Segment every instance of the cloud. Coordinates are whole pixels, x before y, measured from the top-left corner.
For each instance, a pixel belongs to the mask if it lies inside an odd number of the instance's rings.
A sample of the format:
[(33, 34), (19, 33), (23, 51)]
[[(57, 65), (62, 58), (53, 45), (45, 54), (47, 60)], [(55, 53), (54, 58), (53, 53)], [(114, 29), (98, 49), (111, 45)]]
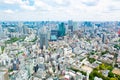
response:
[(9, 14), (13, 14), (15, 12), (13, 10), (7, 9), (9, 10), (4, 10), (5, 13)]
[(17, 1), (15, 0), (4, 0), (4, 3), (9, 4), (13, 4)]
[[(120, 0), (0, 0), (0, 18), (1, 20), (8, 19), (12, 17), (12, 19), (23, 20), (49, 20), (66, 20), (70, 19), (77, 20), (120, 20), (120, 14), (119, 16), (120, 10), (120, 5), (119, 7), (120, 1)], [(16, 15), (3, 14), (6, 12), (10, 12), (10, 10), (16, 13)], [(6, 16), (6, 18), (3, 17)], [(16, 17), (19, 16), (21, 17)], [(16, 11), (17, 10), (19, 11)]]
[(20, 5), (21, 9), (26, 10), (28, 10), (33, 11), (37, 9), (35, 7), (32, 3), (31, 5), (31, 1), (29, 0), (24, 0), (20, 2), (19, 3), (19, 7)]
[(53, 8), (51, 6), (44, 2), (40, 0), (36, 0), (34, 4), (35, 7), (39, 10), (51, 10)]
[(16, 5), (17, 3), (17, 7), (18, 5), (21, 9), (26, 10), (35, 10), (36, 8), (32, 5), (34, 5), (34, 1), (30, 0), (4, 0), (4, 3), (7, 5), (11, 5), (9, 4), (13, 5)]
[(99, 0), (81, 0), (81, 3), (87, 6), (96, 6), (99, 2)]
[(37, 9), (33, 6), (21, 5), (21, 8), (26, 10), (30, 10), (33, 11)]

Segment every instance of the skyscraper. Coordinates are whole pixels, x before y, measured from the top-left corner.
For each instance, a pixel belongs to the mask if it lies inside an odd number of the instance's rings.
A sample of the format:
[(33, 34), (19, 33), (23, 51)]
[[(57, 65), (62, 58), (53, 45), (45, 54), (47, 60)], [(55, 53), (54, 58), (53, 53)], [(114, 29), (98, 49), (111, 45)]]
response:
[(91, 22), (87, 21), (85, 21), (84, 24), (85, 27), (92, 27), (93, 26)]
[(3, 31), (1, 24), (0, 27), (0, 33), (4, 32)]
[(58, 37), (58, 30), (51, 30), (51, 35), (50, 40), (52, 41), (56, 41)]
[(106, 35), (103, 33), (99, 34), (101, 35), (102, 41), (104, 44), (106, 41)]
[(23, 34), (23, 22), (19, 22), (18, 24), (18, 28), (17, 26), (18, 29), (18, 32), (21, 34)]
[(73, 22), (74, 21), (70, 20), (68, 22), (68, 29), (72, 30), (70, 31), (73, 32)]
[(59, 37), (65, 36), (65, 31), (66, 31), (64, 23), (62, 22), (63, 23), (59, 24), (58, 34), (58, 38)]
[(48, 47), (48, 41), (47, 34), (41, 33), (40, 36), (40, 48), (43, 49), (44, 45), (47, 49)]
[(46, 29), (46, 27), (42, 28), (44, 29), (41, 29), (39, 34), (40, 38), (40, 48), (43, 49), (45, 45), (46, 48), (48, 48), (48, 37)]
[(24, 34), (28, 34), (28, 30), (27, 32), (28, 27), (24, 25), (23, 28), (23, 32)]
[(4, 37), (5, 36), (4, 33), (3, 28), (0, 24), (0, 38)]

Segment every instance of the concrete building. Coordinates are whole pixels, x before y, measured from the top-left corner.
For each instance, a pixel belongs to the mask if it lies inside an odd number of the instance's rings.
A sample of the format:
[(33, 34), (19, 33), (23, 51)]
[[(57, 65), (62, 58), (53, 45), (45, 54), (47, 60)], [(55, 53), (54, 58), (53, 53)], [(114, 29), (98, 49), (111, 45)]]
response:
[(8, 71), (9, 70), (3, 68), (1, 69), (0, 70), (0, 80), (9, 80)]

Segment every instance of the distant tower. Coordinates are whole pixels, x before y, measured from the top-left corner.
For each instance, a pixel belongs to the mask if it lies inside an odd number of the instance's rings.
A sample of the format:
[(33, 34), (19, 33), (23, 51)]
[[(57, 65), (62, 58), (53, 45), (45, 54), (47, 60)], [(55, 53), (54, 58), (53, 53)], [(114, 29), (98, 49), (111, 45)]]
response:
[(24, 25), (23, 28), (23, 32), (24, 34), (28, 34), (28, 27)]
[(3, 29), (1, 25), (0, 26), (0, 38), (4, 36)]
[(1, 24), (0, 27), (0, 33), (4, 32), (3, 31)]
[(92, 23), (88, 21), (85, 21), (84, 24), (85, 27), (92, 27)]
[(74, 21), (70, 20), (68, 22), (68, 29), (72, 30), (70, 31), (73, 32), (73, 22)]
[(58, 37), (58, 30), (51, 30), (51, 35), (50, 40), (52, 41), (56, 41)]
[(105, 43), (106, 41), (106, 37), (104, 33), (101, 33), (102, 42)]
[(39, 34), (40, 38), (40, 48), (43, 49), (45, 45), (46, 48), (48, 48), (48, 37), (47, 32), (45, 27), (42, 29), (41, 29)]
[(73, 31), (79, 30), (79, 26), (77, 22), (73, 22)]
[(40, 48), (43, 49), (44, 45), (47, 49), (48, 47), (48, 43), (47, 34), (41, 33), (40, 36)]
[(23, 34), (23, 22), (19, 22), (18, 25), (18, 29), (17, 29), (20, 34)]
[(65, 28), (65, 24), (62, 22), (63, 23), (59, 24), (58, 36), (60, 37), (65, 36), (66, 29)]

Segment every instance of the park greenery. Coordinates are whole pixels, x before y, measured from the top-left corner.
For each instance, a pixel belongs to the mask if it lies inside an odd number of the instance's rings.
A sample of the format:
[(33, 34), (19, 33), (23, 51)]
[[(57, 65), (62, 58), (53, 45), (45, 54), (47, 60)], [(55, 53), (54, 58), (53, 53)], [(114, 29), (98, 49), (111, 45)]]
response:
[(1, 48), (2, 54), (5, 48), (5, 46), (1, 46)]
[[(93, 69), (93, 70), (90, 74), (89, 76), (90, 80), (94, 80), (94, 78), (95, 76), (103, 79), (104, 80), (120, 80), (120, 75), (117, 75), (112, 73), (113, 67), (110, 65), (102, 63), (103, 64), (100, 64), (97, 68)], [(101, 70), (110, 70), (108, 74), (108, 77), (106, 77), (102, 74)]]
[(11, 44), (17, 41), (24, 41), (25, 37), (21, 37), (17, 38), (18, 37), (15, 37), (11, 38), (9, 40), (5, 41), (5, 44)]
[(102, 51), (101, 54), (102, 55), (109, 53), (109, 51), (105, 50), (107, 51)]
[(20, 55), (18, 54), (23, 54), (25, 52), (21, 51), (17, 53), (16, 56)]
[(96, 54), (96, 51), (91, 51), (90, 54), (92, 55)]
[(89, 62), (92, 63), (96, 61), (94, 58), (88, 58)]
[(119, 44), (115, 44), (114, 47), (115, 48), (118, 50), (120, 50), (120, 45)]

